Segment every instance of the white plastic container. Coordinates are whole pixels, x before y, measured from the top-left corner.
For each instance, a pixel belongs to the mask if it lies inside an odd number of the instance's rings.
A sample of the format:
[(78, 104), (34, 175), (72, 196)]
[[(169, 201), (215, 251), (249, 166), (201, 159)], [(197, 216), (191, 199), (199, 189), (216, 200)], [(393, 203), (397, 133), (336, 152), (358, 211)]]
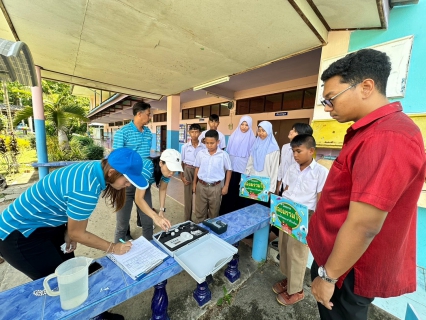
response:
[[(158, 240), (160, 233), (156, 233), (153, 238), (155, 242), (159, 244), (164, 250), (178, 262), (181, 267), (185, 270), (200, 284), (204, 282), (209, 275), (213, 275), (232, 259), (233, 255), (237, 253), (238, 249), (216, 236), (210, 233), (205, 234), (199, 238), (195, 239), (182, 247), (174, 251), (168, 250), (170, 249)], [(171, 226), (171, 230), (177, 229), (183, 223)]]
[[(44, 279), (43, 284), (47, 294), (50, 296), (60, 296), (60, 301), (62, 309), (67, 310), (75, 308), (84, 302), (88, 296), (88, 267), (93, 260), (85, 257), (77, 257), (65, 261), (56, 268), (55, 273), (48, 276)], [(57, 277), (59, 291), (52, 291), (48, 283), (49, 280), (54, 278)]]

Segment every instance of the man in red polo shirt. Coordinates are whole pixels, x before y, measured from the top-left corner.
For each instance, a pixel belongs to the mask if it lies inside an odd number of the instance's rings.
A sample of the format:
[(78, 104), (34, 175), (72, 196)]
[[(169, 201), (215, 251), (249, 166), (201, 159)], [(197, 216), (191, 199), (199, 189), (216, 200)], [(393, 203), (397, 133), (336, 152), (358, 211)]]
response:
[(416, 241), (417, 203), (425, 178), (425, 150), (420, 130), (409, 117), (405, 115), (399, 102), (389, 103), (386, 97), (386, 87), (391, 68), (390, 60), (386, 54), (372, 49), (363, 49), (334, 62), (321, 76), (324, 86), (324, 99), (322, 103), (330, 116), (339, 122), (355, 121), (347, 131), (342, 149), (330, 171), (315, 212), (309, 223), (308, 243), (314, 258), (311, 270), (312, 292), (317, 301), (321, 319), (367, 319), (368, 308), (375, 297), (390, 297), (416, 291)]

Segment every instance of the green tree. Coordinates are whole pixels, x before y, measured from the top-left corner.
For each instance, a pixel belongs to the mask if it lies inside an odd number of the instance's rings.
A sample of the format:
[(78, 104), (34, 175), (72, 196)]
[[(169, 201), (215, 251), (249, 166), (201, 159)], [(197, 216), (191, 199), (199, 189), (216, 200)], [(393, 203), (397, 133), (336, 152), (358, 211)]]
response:
[[(44, 95), (43, 104), (44, 102), (44, 110), (46, 121), (54, 126), (58, 139), (59, 145), (63, 147), (68, 147), (68, 136), (67, 138), (68, 127), (71, 122), (71, 119), (76, 119), (87, 122), (86, 112), (85, 108), (78, 104), (78, 100), (68, 92), (63, 92), (59, 94), (54, 94)], [(14, 125), (17, 125), (20, 121), (28, 118), (33, 115), (33, 107), (27, 106), (23, 109), (15, 114)]]
[[(13, 105), (17, 105), (30, 106), (32, 105), (32, 95), (29, 87), (24, 86), (18, 82), (11, 82), (7, 84), (8, 93), (9, 97), (9, 103)], [(4, 94), (3, 90), (0, 90), (0, 101), (4, 102)]]

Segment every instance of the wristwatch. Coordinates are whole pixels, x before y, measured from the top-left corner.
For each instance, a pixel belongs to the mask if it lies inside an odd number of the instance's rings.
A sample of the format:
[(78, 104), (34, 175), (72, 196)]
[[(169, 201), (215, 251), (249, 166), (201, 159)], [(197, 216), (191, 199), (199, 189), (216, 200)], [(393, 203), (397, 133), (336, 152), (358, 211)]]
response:
[(328, 283), (335, 284), (338, 280), (339, 279), (335, 279), (328, 277), (328, 276), (324, 267), (325, 266), (320, 266), (318, 269), (318, 274), (320, 278), (328, 282)]
[(159, 210), (163, 212), (166, 212), (166, 208), (160, 208)]

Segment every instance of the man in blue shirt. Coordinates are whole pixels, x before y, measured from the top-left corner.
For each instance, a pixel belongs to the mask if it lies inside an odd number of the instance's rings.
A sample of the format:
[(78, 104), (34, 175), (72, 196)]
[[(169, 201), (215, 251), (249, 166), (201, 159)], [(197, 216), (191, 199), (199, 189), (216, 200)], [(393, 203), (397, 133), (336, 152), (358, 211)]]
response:
[[(143, 236), (149, 240), (152, 240), (153, 230), (153, 218), (158, 217), (167, 221), (160, 221), (156, 224), (160, 225), (164, 222), (169, 225), (168, 220), (164, 218), (166, 193), (167, 185), (170, 179), (162, 176), (159, 189), (160, 197), (160, 217), (152, 209), (152, 201), (150, 185), (154, 182), (154, 166), (150, 156), (150, 152), (152, 141), (152, 134), (150, 130), (146, 125), (149, 123), (151, 116), (151, 106), (143, 102), (138, 102), (132, 106), (134, 118), (133, 121), (119, 129), (114, 136), (113, 149), (124, 147), (129, 148), (135, 151), (141, 156), (143, 163), (143, 168), (142, 175), (146, 178), (149, 183), (149, 187), (145, 191), (142, 201), (146, 202), (149, 212), (143, 212), (137, 205), (137, 213), (143, 229)], [(136, 188), (132, 185), (126, 188), (126, 200), (125, 204), (121, 210), (117, 211), (117, 220), (115, 234), (115, 242), (126, 238), (126, 234), (129, 228), (129, 224), (132, 208), (135, 201), (135, 196)]]

